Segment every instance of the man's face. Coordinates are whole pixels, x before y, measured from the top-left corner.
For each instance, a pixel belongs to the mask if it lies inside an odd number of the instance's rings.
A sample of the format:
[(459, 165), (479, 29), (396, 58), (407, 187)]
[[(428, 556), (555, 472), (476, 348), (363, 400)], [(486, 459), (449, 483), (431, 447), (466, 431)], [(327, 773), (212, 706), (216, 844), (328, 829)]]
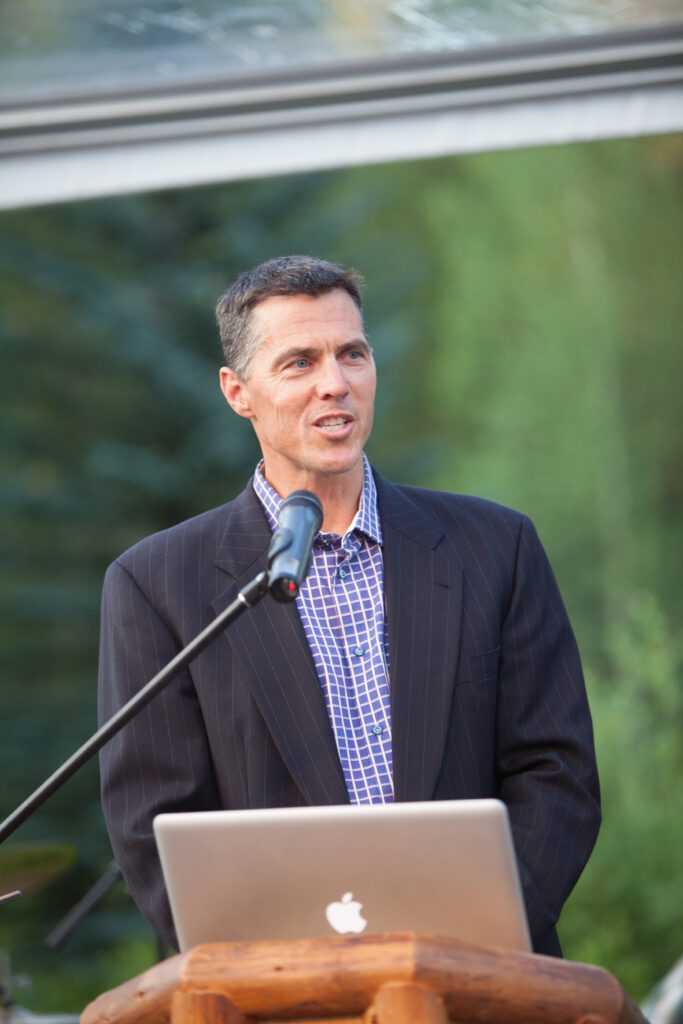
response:
[(245, 382), (224, 367), (221, 371), (221, 387), (228, 402), (237, 413), (251, 419), (263, 453), (267, 480), (283, 495), (303, 486), (316, 490), (316, 480), (324, 486), (326, 477), (347, 473), (354, 484), (362, 481), (362, 452), (372, 426), (376, 378), (374, 361), (364, 333), (359, 309), (345, 290), (337, 289), (315, 298), (303, 295), (270, 297), (255, 307), (252, 313), (261, 341), (249, 365), (248, 378)]

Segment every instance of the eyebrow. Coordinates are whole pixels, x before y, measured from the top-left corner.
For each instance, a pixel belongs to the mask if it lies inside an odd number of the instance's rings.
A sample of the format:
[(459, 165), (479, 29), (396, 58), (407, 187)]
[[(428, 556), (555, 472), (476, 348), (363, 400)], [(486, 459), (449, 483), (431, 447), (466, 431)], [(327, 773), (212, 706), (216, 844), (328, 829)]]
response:
[[(293, 346), (282, 353), (275, 359), (272, 365), (272, 369), (276, 369), (293, 359), (300, 358), (314, 358), (320, 351), (317, 347), (311, 346)], [(339, 345), (336, 349), (336, 354), (341, 354), (352, 349), (363, 349), (368, 355), (372, 352), (369, 344), (365, 338), (359, 337), (359, 338)]]

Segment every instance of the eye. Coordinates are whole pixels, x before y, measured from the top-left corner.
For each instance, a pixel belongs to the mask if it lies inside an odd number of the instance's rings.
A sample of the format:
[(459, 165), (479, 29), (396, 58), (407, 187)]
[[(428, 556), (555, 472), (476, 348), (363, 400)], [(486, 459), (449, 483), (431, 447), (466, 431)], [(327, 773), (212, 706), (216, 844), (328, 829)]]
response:
[(290, 364), (293, 368), (298, 369), (303, 369), (307, 368), (310, 364), (310, 360), (305, 357), (299, 357)]
[(360, 360), (364, 358), (365, 354), (362, 350), (348, 350), (346, 354), (347, 358), (352, 361), (356, 361)]

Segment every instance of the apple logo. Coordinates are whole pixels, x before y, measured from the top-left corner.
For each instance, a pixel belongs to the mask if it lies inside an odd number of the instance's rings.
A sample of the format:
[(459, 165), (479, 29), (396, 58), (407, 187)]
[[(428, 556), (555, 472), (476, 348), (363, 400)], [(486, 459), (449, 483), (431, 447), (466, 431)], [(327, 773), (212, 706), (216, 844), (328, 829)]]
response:
[(332, 928), (340, 934), (352, 933), (357, 934), (364, 930), (368, 922), (361, 914), (363, 904), (353, 899), (353, 892), (346, 892), (339, 901), (332, 902), (327, 907), (325, 912), (328, 921)]

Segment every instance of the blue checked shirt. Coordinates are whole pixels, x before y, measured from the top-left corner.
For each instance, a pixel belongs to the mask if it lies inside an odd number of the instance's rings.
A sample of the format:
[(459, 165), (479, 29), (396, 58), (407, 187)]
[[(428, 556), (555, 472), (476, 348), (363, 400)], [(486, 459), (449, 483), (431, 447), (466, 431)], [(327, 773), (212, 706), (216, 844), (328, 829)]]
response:
[[(375, 484), (368, 461), (364, 456), (364, 483), (358, 511), (345, 535), (319, 532), (314, 543), (311, 569), (300, 590), (296, 602), (324, 695), (340, 758), (350, 802), (354, 804), (393, 802), (392, 748), (387, 644), (384, 609), (382, 537)], [(282, 499), (264, 478), (261, 463), (254, 474), (254, 489), (264, 508), (271, 530), (275, 530)]]

